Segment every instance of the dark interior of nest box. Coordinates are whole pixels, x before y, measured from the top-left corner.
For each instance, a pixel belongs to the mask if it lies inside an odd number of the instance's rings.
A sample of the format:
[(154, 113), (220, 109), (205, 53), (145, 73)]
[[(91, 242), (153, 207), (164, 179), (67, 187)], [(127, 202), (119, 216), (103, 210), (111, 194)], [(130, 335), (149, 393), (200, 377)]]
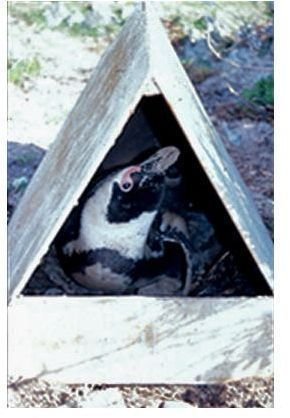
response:
[[(201, 251), (205, 254), (201, 268), (197, 265), (197, 274), (189, 296), (247, 296), (270, 295), (271, 291), (219, 197), (194, 153), (182, 131), (162, 96), (154, 96), (142, 99), (136, 110), (127, 123), (121, 134), (93, 178), (88, 187), (94, 182), (94, 178), (104, 171), (133, 162), (141, 156), (146, 156), (160, 146), (175, 145), (181, 150), (179, 165), (186, 180), (188, 195), (198, 236), (200, 230), (210, 238), (201, 245)], [(56, 280), (57, 271), (55, 267), (56, 261), (52, 244), (50, 250), (32, 276), (23, 293), (28, 295), (45, 294), (80, 294), (87, 295), (96, 293), (81, 287), (66, 277)], [(214, 232), (207, 234), (206, 228)]]

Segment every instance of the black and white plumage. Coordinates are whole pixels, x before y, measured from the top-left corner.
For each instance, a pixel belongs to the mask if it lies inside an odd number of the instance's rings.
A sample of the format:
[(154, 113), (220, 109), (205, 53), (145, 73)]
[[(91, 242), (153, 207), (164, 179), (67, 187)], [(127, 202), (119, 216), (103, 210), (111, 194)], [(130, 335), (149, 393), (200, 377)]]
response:
[[(184, 293), (188, 292), (189, 283), (191, 275), (190, 244), (187, 238), (186, 228), (181, 217), (168, 211), (165, 203), (167, 190), (172, 186), (166, 175), (168, 169), (174, 165), (180, 154), (176, 147), (170, 146), (161, 149), (141, 163), (113, 171), (97, 183), (87, 196), (81, 200), (58, 235), (56, 242), (57, 251), (62, 265), (67, 274), (86, 287), (104, 291), (124, 293), (129, 289), (134, 289), (136, 283), (144, 278), (154, 278), (169, 270), (176, 275), (183, 276)], [(165, 254), (168, 248), (185, 263), (185, 267), (175, 262), (173, 267), (169, 265)]]

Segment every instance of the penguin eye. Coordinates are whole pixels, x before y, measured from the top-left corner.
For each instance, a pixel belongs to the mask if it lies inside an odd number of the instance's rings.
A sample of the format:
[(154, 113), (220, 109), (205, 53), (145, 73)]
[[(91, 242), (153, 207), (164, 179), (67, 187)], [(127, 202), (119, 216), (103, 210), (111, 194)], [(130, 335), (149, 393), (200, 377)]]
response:
[(134, 173), (138, 173), (141, 171), (141, 167), (139, 166), (132, 166), (123, 171), (121, 180), (120, 181), (120, 190), (126, 193), (130, 191), (131, 191), (134, 186), (134, 182), (132, 178), (132, 176)]
[(120, 183), (120, 188), (122, 191), (127, 193), (127, 192), (131, 191), (134, 185), (134, 183), (132, 179), (129, 179), (132, 181), (127, 181), (123, 183)]

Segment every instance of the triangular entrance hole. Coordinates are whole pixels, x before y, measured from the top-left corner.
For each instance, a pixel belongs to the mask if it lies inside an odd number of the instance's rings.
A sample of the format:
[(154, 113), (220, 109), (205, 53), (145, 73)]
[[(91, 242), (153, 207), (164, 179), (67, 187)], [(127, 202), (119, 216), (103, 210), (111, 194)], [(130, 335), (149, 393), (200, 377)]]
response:
[[(99, 168), (86, 189), (90, 188), (100, 174), (115, 167), (129, 164), (160, 146), (173, 145), (177, 146), (181, 152), (180, 165), (187, 182), (188, 199), (190, 203), (192, 218), (191, 238), (194, 242), (196, 263), (192, 289), (189, 296), (247, 296), (270, 295), (271, 292), (245, 244), (192, 149), (170, 110), (163, 96), (143, 97), (135, 112), (127, 123), (123, 131)], [(60, 294), (81, 295), (95, 295), (99, 293), (88, 290), (78, 285), (63, 274), (58, 264), (54, 249), (53, 242), (48, 253), (34, 273), (23, 291), (24, 295), (56, 295)]]

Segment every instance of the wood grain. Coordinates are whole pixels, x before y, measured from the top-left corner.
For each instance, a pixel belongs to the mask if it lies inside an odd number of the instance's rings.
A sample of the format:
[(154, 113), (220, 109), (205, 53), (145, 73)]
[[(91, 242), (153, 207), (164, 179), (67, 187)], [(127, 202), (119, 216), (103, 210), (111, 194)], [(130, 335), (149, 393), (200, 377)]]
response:
[(10, 223), (8, 234), (9, 274), (9, 299), (14, 294), (19, 294), (41, 259), (47, 251), (50, 244), (97, 168), (114, 144), (143, 95), (162, 93), (197, 157), (270, 287), (273, 289), (273, 244), (253, 202), (252, 198), (205, 111), (191, 83), (185, 73), (171, 45), (159, 20), (155, 17), (150, 4), (146, 3), (146, 7), (139, 8), (128, 21), (119, 37), (102, 58), (83, 92), (68, 117), (57, 138), (33, 178)]
[(146, 18), (149, 37), (151, 74), (154, 82), (161, 92), (189, 142), (195, 154), (238, 230), (269, 286), (273, 291), (273, 243), (259, 214), (252, 197), (233, 162), (226, 150), (222, 141), (210, 120), (198, 96), (194, 87), (187, 76), (178, 58), (171, 45), (159, 19), (156, 18), (154, 7), (150, 2), (146, 5)]
[(9, 375), (16, 379), (20, 376), (25, 379), (39, 376), (46, 380), (74, 383), (167, 383), (180, 383), (187, 384), (220, 382), (252, 376), (269, 376), (273, 373), (272, 354), (272, 299), (267, 297), (251, 298), (188, 298), (104, 297), (100, 298), (86, 297), (70, 298), (66, 297), (50, 298), (23, 297), (15, 300), (9, 310)]
[(145, 24), (142, 13), (138, 11), (128, 21), (123, 31), (101, 59), (81, 95), (66, 120), (55, 141), (34, 176), (10, 222), (8, 236), (9, 272), (9, 298), (14, 293), (20, 293), (25, 284), (47, 251), (50, 244), (96, 170), (122, 131), (125, 124), (137, 105), (143, 94), (151, 85), (147, 83), (149, 67), (149, 62)]

